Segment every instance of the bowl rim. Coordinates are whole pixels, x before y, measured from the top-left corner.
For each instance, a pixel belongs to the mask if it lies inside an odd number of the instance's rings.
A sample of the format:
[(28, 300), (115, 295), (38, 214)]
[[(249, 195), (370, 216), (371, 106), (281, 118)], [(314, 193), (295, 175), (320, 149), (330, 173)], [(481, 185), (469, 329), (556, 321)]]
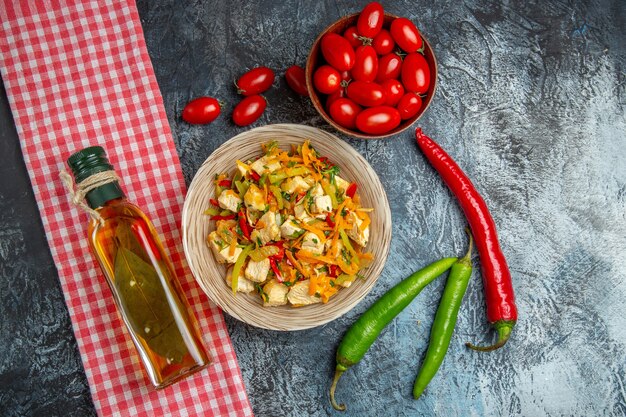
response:
[[(388, 258), (391, 244), (392, 226), (391, 212), (386, 192), (376, 172), (361, 154), (349, 144), (331, 133), (314, 127), (296, 124), (273, 124), (255, 128), (238, 134), (226, 141), (208, 156), (199, 168), (189, 186), (181, 214), (183, 250), (190, 270), (196, 282), (211, 301), (236, 319), (253, 326), (270, 330), (287, 331), (302, 330), (317, 327), (339, 318), (351, 310), (370, 293), (380, 276)], [(326, 316), (313, 324), (267, 323), (252, 322), (242, 315), (228, 303), (220, 303), (219, 299), (201, 278), (189, 241), (192, 212), (191, 202), (195, 197), (199, 183), (205, 179), (204, 171), (214, 164), (215, 155), (239, 142), (254, 140), (254, 134), (284, 130), (288, 132), (295, 129), (318, 137), (312, 138), (312, 142), (319, 142), (328, 140), (350, 154), (351, 158), (356, 158), (359, 164), (364, 164), (371, 173), (372, 180), (376, 189), (382, 191), (382, 195), (376, 194), (382, 208), (380, 215), (382, 223), (380, 236), (382, 240), (381, 251), (374, 263), (363, 274), (368, 278), (358, 284), (365, 286), (362, 294), (354, 299), (345, 298), (340, 301), (346, 302), (332, 315)], [(276, 139), (280, 141), (280, 134), (276, 134)], [(324, 306), (329, 304), (316, 304), (313, 306)], [(212, 256), (211, 262), (217, 263)], [(223, 283), (223, 276), (218, 279)]]
[[(336, 27), (340, 27), (345, 22), (357, 18), (361, 12), (344, 16), (333, 22), (320, 32), (311, 46), (307, 58), (305, 69), (305, 74), (307, 90), (312, 103), (318, 114), (329, 124), (335, 129), (344, 134), (353, 137), (361, 139), (372, 140), (383, 139), (401, 133), (413, 126), (424, 114), (430, 105), (436, 93), (438, 82), (438, 66), (436, 57), (434, 51), (426, 38), (420, 30), (420, 34), (424, 43), (424, 50), (429, 51), (432, 58), (431, 79), (433, 82), (432, 93), (424, 99), (422, 108), (419, 114), (414, 117), (406, 126), (402, 126), (403, 122), (395, 129), (382, 135), (369, 135), (356, 130), (351, 130), (341, 126), (331, 119), (323, 107), (319, 98), (316, 100), (312, 97), (319, 97), (313, 86), (312, 76), (314, 68), (312, 68), (312, 58), (317, 45), (319, 47), (322, 37)], [(385, 18), (395, 19), (401, 17), (384, 11)], [(430, 62), (424, 53), (424, 57)]]

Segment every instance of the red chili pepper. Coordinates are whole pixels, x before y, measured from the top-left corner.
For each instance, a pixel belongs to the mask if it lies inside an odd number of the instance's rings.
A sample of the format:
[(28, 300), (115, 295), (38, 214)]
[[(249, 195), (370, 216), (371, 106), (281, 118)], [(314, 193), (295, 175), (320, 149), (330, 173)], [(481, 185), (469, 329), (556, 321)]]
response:
[(219, 203), (216, 199), (212, 198), (208, 201), (214, 206), (219, 207)]
[(356, 192), (357, 188), (357, 184), (355, 183), (351, 183), (348, 187), (346, 191), (346, 196), (353, 198)]
[[(147, 229), (147, 225), (143, 222), (137, 221), (132, 223), (131, 230), (146, 252), (149, 250), (157, 261), (162, 259), (160, 251), (157, 244), (154, 240), (151, 233)], [(150, 254), (147, 255), (150, 257)]]
[(510, 271), (499, 244), (495, 224), (483, 199), (467, 176), (455, 162), (440, 146), (427, 136), (419, 128), (415, 131), (418, 145), (429, 161), (455, 196), (464, 212), (475, 240), (481, 262), (488, 320), (498, 332), (498, 341), (491, 346), (483, 347), (477, 347), (467, 342), (467, 346), (475, 350), (490, 351), (502, 347), (508, 340), (518, 317)]
[(331, 219), (330, 214), (331, 213), (327, 213), (326, 216), (326, 221), (329, 226), (329, 227), (334, 228), (335, 226), (335, 224), (333, 220)]
[(258, 182), (260, 179), (260, 175), (254, 171), (252, 169), (250, 172), (250, 176), (256, 181)]
[(335, 165), (325, 156), (321, 156), (323, 157), (319, 157), (318, 160), (323, 163), (326, 164), (327, 167), (332, 167)]
[(231, 181), (232, 180), (225, 179), (218, 182), (218, 184), (219, 186), (226, 187), (230, 188), (232, 184)]
[(301, 193), (297, 196), (296, 201), (296, 203), (300, 202), (302, 199), (306, 194), (307, 193)]
[(271, 256), (269, 259), (271, 268), (276, 276), (276, 278), (280, 283), (284, 282), (284, 280), (279, 270), (275, 260)]
[(276, 247), (280, 249), (279, 250), (278, 254), (271, 256), (271, 258), (277, 261), (281, 261), (283, 259), (285, 255), (285, 251), (284, 246), (283, 248), (284, 243), (283, 241), (280, 241), (276, 242), (271, 244), (271, 245)]
[(242, 210), (238, 213), (239, 219), (239, 225), (243, 235), (247, 240), (250, 240), (250, 231), (247, 223), (247, 219), (245, 214), (243, 210)]
[(226, 216), (219, 215), (213, 216), (212, 215), (211, 220), (231, 220), (235, 218), (235, 215), (233, 214), (229, 214), (231, 215), (224, 215)]

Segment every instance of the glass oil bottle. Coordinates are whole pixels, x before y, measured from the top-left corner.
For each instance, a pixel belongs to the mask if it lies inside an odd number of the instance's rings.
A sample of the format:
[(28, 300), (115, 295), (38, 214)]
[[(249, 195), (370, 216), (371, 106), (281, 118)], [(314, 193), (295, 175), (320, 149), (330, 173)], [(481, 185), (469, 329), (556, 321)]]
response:
[[(101, 267), (120, 314), (135, 345), (152, 384), (157, 389), (165, 387), (207, 366), (210, 362), (201, 341), (197, 324), (189, 309), (171, 264), (150, 221), (138, 207), (127, 200), (117, 180), (97, 187), (88, 192), (85, 197), (87, 204), (98, 213), (102, 220), (91, 220), (88, 232), (90, 246)], [(81, 182), (96, 174), (113, 170), (102, 147), (94, 146), (75, 153), (67, 161), (74, 175), (78, 188)]]

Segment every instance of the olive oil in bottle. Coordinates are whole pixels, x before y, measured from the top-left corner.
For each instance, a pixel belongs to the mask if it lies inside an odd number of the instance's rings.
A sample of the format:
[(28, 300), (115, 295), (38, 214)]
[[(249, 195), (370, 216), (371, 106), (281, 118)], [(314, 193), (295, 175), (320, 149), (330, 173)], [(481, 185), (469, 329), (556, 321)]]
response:
[(155, 388), (159, 389), (203, 368), (210, 363), (198, 333), (197, 326), (175, 276), (174, 270), (151, 222), (139, 208), (127, 200), (102, 147), (94, 146), (82, 150), (72, 155), (67, 162), (73, 172), (77, 186), (80, 190), (81, 183), (90, 185), (85, 197), (88, 206), (94, 210), (88, 233), (90, 246), (101, 267), (121, 316), (135, 345), (150, 379)]

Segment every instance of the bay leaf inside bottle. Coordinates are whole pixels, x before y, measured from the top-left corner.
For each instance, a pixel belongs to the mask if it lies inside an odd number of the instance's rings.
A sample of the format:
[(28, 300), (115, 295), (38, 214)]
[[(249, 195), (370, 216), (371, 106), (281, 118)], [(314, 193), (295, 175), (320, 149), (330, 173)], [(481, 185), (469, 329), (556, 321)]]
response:
[(120, 297), (120, 301), (127, 312), (128, 320), (134, 331), (143, 338), (148, 345), (155, 353), (171, 362), (179, 363), (188, 351), (168, 304), (167, 297), (161, 283), (157, 272), (153, 266), (124, 246), (119, 246), (115, 258), (114, 270), (116, 287)]

